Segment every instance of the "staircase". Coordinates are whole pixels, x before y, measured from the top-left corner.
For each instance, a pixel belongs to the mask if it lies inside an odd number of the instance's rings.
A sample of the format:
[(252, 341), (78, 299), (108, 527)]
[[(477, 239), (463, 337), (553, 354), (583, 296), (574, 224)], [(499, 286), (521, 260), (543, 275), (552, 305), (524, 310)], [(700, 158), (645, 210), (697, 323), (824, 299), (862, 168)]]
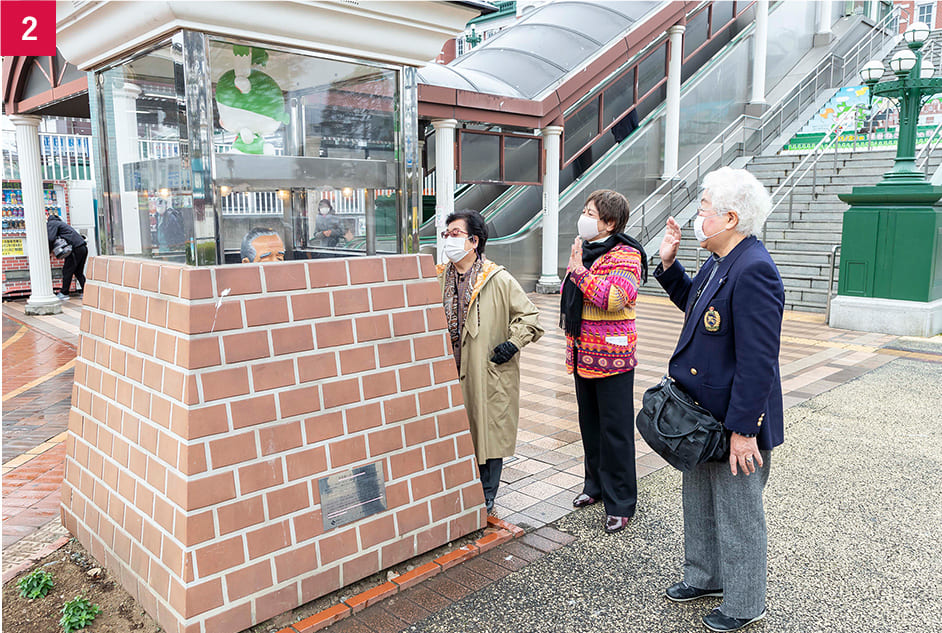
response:
[[(837, 194), (851, 191), (852, 187), (877, 183), (892, 166), (895, 155), (895, 150), (862, 152), (838, 153), (836, 163), (833, 155), (826, 155), (818, 162), (817, 185), (813, 194), (812, 172), (808, 173), (794, 189), (790, 221), (787, 197), (766, 221), (764, 242), (777, 265), (785, 286), (785, 309), (823, 313), (826, 308), (830, 253), (834, 246), (840, 244), (843, 214), (848, 206), (837, 198)], [(803, 156), (793, 155), (777, 155), (753, 158), (746, 168), (772, 192), (796, 168)], [(700, 248), (694, 236), (691, 220), (684, 228), (678, 258), (691, 273), (695, 272), (697, 262), (703, 262), (709, 254)], [(942, 153), (937, 153), (929, 158), (930, 174), (942, 161)], [(833, 289), (836, 293), (838, 273), (835, 265)], [(648, 284), (646, 290), (651, 291), (656, 284)]]

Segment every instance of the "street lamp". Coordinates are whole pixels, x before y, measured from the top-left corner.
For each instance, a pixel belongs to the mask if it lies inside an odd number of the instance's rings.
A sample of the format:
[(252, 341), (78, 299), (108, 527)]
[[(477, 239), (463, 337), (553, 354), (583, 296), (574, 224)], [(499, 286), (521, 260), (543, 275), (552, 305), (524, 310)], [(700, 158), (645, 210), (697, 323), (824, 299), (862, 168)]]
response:
[(896, 161), (892, 170), (884, 175), (884, 182), (926, 182), (923, 174), (915, 169), (915, 148), (919, 113), (925, 100), (942, 91), (942, 79), (933, 77), (934, 68), (928, 60), (923, 61), (921, 50), (929, 35), (929, 28), (925, 24), (918, 22), (911, 25), (902, 35), (908, 47), (894, 54), (889, 64), (895, 77), (882, 82), (879, 80), (884, 76), (883, 63), (878, 60), (869, 61), (860, 72), (861, 79), (869, 87), (869, 106), (872, 106), (874, 96), (885, 97), (895, 102), (900, 115)]

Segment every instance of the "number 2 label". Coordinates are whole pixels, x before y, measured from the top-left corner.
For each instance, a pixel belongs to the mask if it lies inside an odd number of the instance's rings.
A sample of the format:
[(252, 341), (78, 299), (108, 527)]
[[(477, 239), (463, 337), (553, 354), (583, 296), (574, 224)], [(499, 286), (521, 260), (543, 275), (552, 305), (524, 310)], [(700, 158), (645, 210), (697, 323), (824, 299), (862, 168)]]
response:
[(23, 41), (37, 41), (37, 37), (31, 33), (36, 29), (37, 23), (37, 19), (33, 16), (27, 16), (23, 18), (22, 23), (24, 25), (28, 25), (28, 28), (24, 32), (22, 38)]
[(3, 18), (0, 22), (0, 53), (4, 56), (54, 56), (56, 52), (56, 2), (48, 0), (0, 0)]

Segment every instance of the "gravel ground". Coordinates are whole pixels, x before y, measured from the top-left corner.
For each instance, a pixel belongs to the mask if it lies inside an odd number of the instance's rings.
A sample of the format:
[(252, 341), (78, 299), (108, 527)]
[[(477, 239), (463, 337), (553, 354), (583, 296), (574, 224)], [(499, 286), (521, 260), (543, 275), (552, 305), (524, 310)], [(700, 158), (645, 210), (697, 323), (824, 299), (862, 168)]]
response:
[[(774, 451), (766, 502), (769, 527), (769, 618), (748, 628), (758, 632), (926, 632), (942, 628), (942, 600), (938, 591), (942, 573), (942, 366), (902, 358), (786, 411), (786, 444)], [(587, 632), (591, 631), (658, 632), (705, 631), (699, 617), (721, 601), (716, 597), (678, 606), (663, 598), (663, 588), (678, 579), (683, 554), (679, 472), (666, 468), (640, 481), (639, 513), (622, 534), (608, 535), (602, 531), (603, 512), (598, 506), (574, 512), (557, 522), (556, 527), (577, 537), (574, 542), (414, 625), (413, 631)]]

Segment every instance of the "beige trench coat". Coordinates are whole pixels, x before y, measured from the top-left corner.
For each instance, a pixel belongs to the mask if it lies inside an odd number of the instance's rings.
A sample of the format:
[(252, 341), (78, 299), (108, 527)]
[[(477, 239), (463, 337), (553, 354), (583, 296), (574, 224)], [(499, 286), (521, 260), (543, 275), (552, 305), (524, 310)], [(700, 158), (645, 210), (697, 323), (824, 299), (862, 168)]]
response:
[[(537, 309), (511, 274), (501, 266), (487, 260), (475, 286), (461, 335), (461, 364), (459, 376), (478, 464), (483, 464), (489, 459), (509, 457), (514, 455), (519, 418), (520, 352), (501, 366), (490, 361), (493, 349), (509, 339), (520, 351), (529, 343), (538, 340), (544, 332), (539, 323)], [(444, 297), (446, 265), (439, 265), (438, 275)]]

